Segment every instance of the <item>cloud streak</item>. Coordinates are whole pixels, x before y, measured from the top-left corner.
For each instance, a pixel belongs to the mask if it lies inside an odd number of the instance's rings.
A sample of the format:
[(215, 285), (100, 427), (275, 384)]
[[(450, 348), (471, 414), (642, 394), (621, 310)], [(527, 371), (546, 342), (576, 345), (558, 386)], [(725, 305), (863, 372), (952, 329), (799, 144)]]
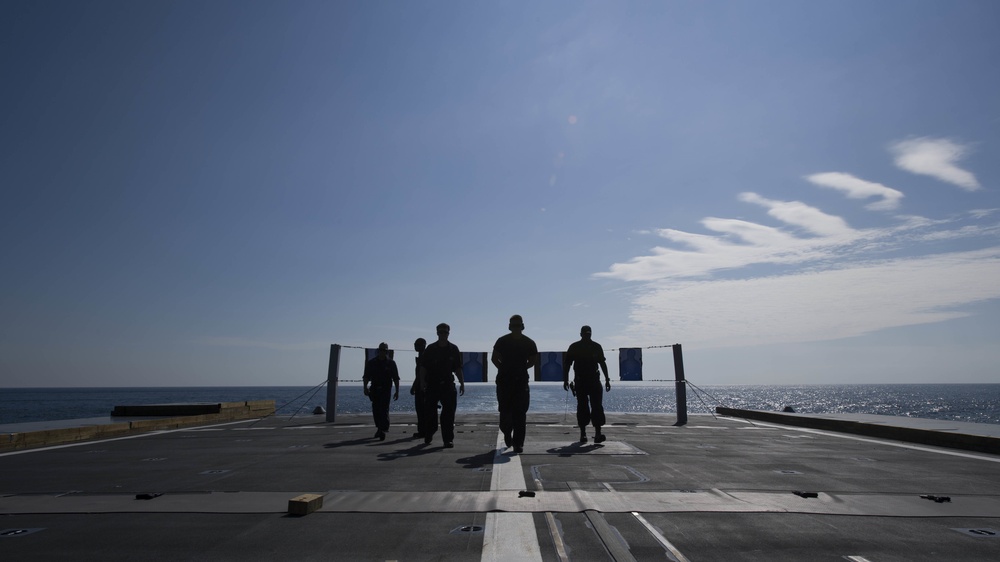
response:
[(965, 157), (969, 150), (967, 146), (961, 145), (947, 139), (936, 139), (924, 137), (892, 143), (889, 148), (895, 156), (895, 163), (897, 167), (914, 174), (927, 175), (957, 186), (968, 191), (974, 191), (982, 188), (973, 174), (956, 166), (956, 163)]
[(837, 172), (827, 172), (806, 176), (807, 180), (818, 186), (831, 188), (842, 192), (852, 199), (866, 199), (877, 196), (881, 200), (869, 204), (865, 208), (872, 210), (892, 210), (898, 208), (904, 193), (881, 184), (860, 179), (850, 174)]
[(700, 348), (742, 346), (829, 340), (858, 336), (882, 329), (944, 321), (969, 315), (957, 307), (1000, 297), (1000, 246), (986, 250), (851, 264), (828, 270), (804, 271), (787, 275), (737, 280), (719, 280), (704, 282), (654, 283), (645, 287), (633, 304), (629, 336), (644, 341), (681, 341)]
[[(738, 196), (742, 202), (763, 207), (778, 224), (774, 226), (733, 219), (710, 217), (700, 221), (707, 235), (663, 228), (653, 232), (669, 244), (653, 248), (650, 254), (617, 263), (594, 277), (642, 283), (632, 304), (628, 338), (646, 341), (680, 341), (701, 347), (725, 347), (830, 340), (857, 336), (883, 329), (944, 321), (968, 315), (961, 307), (1000, 297), (1000, 226), (995, 209), (979, 209), (941, 220), (897, 214), (887, 226), (853, 229), (846, 220), (800, 201), (778, 201), (747, 191)], [(869, 210), (895, 210), (905, 195), (901, 191), (839, 171), (807, 175), (809, 183), (841, 192), (850, 199), (879, 199), (866, 205)], [(957, 252), (943, 250), (959, 239), (974, 241), (973, 249)], [(771, 274), (742, 274), (750, 266), (771, 266)], [(930, 153), (926, 146), (900, 149), (910, 155)]]
[(822, 259), (829, 256), (833, 248), (850, 245), (873, 234), (854, 230), (842, 218), (827, 214), (816, 208), (801, 202), (774, 201), (749, 192), (740, 195), (740, 200), (767, 208), (769, 215), (784, 223), (787, 230), (735, 219), (707, 218), (700, 222), (707, 229), (718, 234), (712, 235), (697, 234), (671, 229), (662, 229), (655, 231), (659, 236), (686, 249), (659, 247), (652, 248), (652, 255), (637, 257), (626, 263), (614, 263), (608, 272), (595, 273), (595, 277), (635, 281), (652, 281), (666, 279), (704, 276), (716, 271), (739, 268), (754, 264), (793, 264)]

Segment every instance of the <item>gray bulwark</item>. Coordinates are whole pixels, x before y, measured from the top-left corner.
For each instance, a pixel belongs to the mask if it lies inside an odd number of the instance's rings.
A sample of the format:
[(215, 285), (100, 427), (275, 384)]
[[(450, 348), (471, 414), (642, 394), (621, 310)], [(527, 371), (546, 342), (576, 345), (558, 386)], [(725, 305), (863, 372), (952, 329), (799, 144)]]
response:
[(1000, 454), (1000, 426), (945, 420), (935, 420), (905, 417), (862, 414), (802, 414), (716, 407), (716, 413), (742, 419), (777, 423), (786, 425), (862, 435), (887, 439), (996, 454)]

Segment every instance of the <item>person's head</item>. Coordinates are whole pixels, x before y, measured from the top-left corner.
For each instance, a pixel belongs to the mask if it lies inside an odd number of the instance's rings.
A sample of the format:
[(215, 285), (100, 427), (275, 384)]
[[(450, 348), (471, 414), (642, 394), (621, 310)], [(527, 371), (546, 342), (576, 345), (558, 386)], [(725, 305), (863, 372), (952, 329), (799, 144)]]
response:
[(521, 316), (516, 314), (511, 316), (509, 322), (509, 327), (508, 325), (510, 331), (519, 333), (524, 330), (524, 324), (523, 320)]
[(416, 352), (420, 353), (424, 351), (426, 347), (426, 340), (423, 338), (417, 338), (414, 343), (414, 348)]
[(439, 341), (447, 341), (450, 333), (450, 326), (445, 323), (437, 324), (436, 331)]
[(383, 342), (379, 344), (377, 351), (378, 357), (383, 359), (387, 356), (389, 348), (387, 343)]
[(592, 331), (590, 326), (585, 325), (581, 327), (580, 334), (582, 339), (588, 340), (591, 339)]

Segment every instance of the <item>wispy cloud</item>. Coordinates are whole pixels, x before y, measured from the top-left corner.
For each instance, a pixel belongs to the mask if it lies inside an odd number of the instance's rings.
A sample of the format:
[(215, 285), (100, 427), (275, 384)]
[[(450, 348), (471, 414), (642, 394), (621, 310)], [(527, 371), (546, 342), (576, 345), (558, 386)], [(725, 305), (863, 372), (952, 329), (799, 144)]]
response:
[(850, 174), (838, 172), (829, 172), (809, 175), (806, 179), (816, 185), (835, 189), (844, 193), (851, 199), (866, 199), (879, 196), (880, 200), (866, 205), (867, 210), (892, 210), (898, 208), (900, 201), (904, 196), (902, 192), (879, 183), (863, 180)]
[[(828, 340), (856, 336), (887, 328), (943, 321), (968, 314), (959, 307), (1000, 297), (1000, 226), (995, 209), (980, 209), (940, 219), (900, 215), (892, 216), (888, 225), (870, 228), (852, 228), (845, 219), (800, 201), (777, 201), (747, 191), (739, 195), (740, 201), (764, 207), (777, 224), (767, 225), (742, 220), (708, 217), (700, 222), (709, 233), (692, 233), (666, 228), (653, 232), (669, 244), (653, 248), (649, 254), (616, 264), (594, 276), (642, 283), (633, 302), (629, 338), (645, 341), (682, 341), (705, 347)], [(813, 184), (838, 190), (853, 199), (881, 198), (866, 208), (891, 209), (898, 206), (903, 192), (844, 173), (830, 172), (805, 177)], [(944, 244), (960, 239), (977, 240), (975, 250), (943, 253)], [(761, 274), (760, 266), (771, 266), (770, 274)]]
[(847, 234), (852, 232), (845, 220), (840, 217), (827, 214), (816, 208), (795, 200), (790, 202), (769, 200), (754, 193), (740, 193), (740, 200), (768, 208), (769, 215), (790, 225), (799, 227), (806, 231), (819, 236), (835, 236)]
[(980, 184), (973, 174), (956, 166), (956, 162), (960, 161), (969, 152), (969, 147), (959, 144), (947, 139), (937, 139), (924, 137), (892, 143), (889, 148), (891, 152), (895, 154), (895, 164), (900, 168), (915, 174), (928, 175), (966, 190), (973, 191), (980, 189)]
[(914, 258), (842, 264), (832, 269), (800, 271), (792, 274), (736, 280), (695, 281), (647, 284), (633, 304), (629, 337), (643, 341), (680, 341), (702, 348), (829, 340), (857, 336), (888, 328), (944, 321), (968, 315), (957, 307), (1000, 297), (1000, 246), (984, 250)]
[(706, 218), (700, 222), (707, 229), (716, 233), (712, 235), (698, 234), (671, 229), (662, 229), (655, 231), (659, 236), (685, 248), (681, 249), (658, 247), (652, 248), (652, 255), (637, 257), (626, 263), (613, 264), (609, 271), (595, 274), (595, 276), (630, 281), (652, 281), (664, 279), (704, 276), (715, 271), (738, 268), (754, 264), (791, 264), (827, 258), (834, 247), (849, 245), (864, 237), (872, 235), (853, 230), (842, 218), (827, 214), (816, 208), (801, 202), (774, 201), (749, 192), (739, 195), (742, 201), (766, 207), (769, 215), (786, 224), (787, 230), (736, 219)]

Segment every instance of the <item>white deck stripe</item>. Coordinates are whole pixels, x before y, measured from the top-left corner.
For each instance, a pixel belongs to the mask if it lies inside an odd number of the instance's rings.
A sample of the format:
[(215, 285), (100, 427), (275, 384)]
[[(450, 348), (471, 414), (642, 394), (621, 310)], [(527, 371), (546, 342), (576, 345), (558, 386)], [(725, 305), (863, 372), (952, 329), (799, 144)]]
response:
[[(542, 561), (541, 553), (532, 513), (513, 513), (489, 512), (486, 517), (482, 555), (482, 561)], [(504, 455), (503, 435), (498, 432), (498, 436), (492, 473), (491, 491), (510, 491), (513, 495), (525, 488), (525, 480), (523, 475), (520, 457), (516, 455)]]
[(632, 514), (647, 530), (674, 558), (676, 562), (689, 562), (689, 560), (660, 533), (656, 528), (637, 512), (632, 512)]
[[(569, 558), (565, 546), (559, 527), (552, 512), (545, 512), (545, 518), (549, 533), (555, 547), (557, 557), (560, 562), (569, 562)], [(543, 486), (542, 481), (536, 478), (534, 481), (535, 486), (538, 491), (543, 491)]]
[(558, 559), (562, 562), (568, 562), (569, 558), (565, 548), (565, 544), (559, 532), (557, 523), (552, 512), (546, 512), (545, 516), (552, 540), (555, 546)]

